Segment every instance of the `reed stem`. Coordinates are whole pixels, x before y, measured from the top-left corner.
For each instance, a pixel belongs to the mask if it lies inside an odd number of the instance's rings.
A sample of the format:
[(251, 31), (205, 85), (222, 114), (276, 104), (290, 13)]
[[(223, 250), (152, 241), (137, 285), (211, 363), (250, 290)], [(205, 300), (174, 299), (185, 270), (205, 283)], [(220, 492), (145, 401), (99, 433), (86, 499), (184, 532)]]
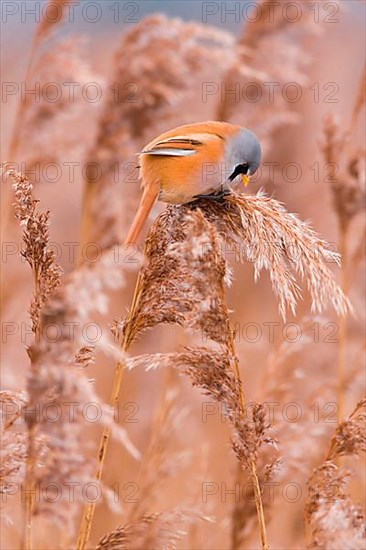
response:
[[(140, 291), (141, 271), (140, 271), (137, 278), (132, 303), (126, 325), (124, 336), (121, 343), (120, 358), (117, 364), (114, 377), (113, 385), (109, 401), (110, 407), (114, 409), (118, 403), (118, 399), (122, 383), (123, 374), (125, 365), (124, 355), (130, 344), (130, 320), (134, 313), (137, 304)], [(77, 550), (85, 550), (89, 540), (95, 511), (96, 502), (90, 502), (85, 508), (80, 527), (77, 545)], [(110, 425), (104, 427), (100, 442), (98, 453), (98, 464), (95, 478), (98, 482), (101, 480), (112, 428)]]
[[(35, 457), (35, 425), (32, 423), (28, 428), (28, 438), (26, 462), (25, 487), (24, 503), (25, 507), (25, 520), (23, 526), (23, 536), (22, 547), (26, 550), (32, 550), (33, 546), (32, 538), (33, 518), (34, 500), (36, 487), (35, 480), (35, 468), (36, 464)], [(39, 269), (36, 264), (33, 269), (33, 273), (35, 293), (36, 299), (39, 294), (40, 293)], [(41, 331), (40, 318), (34, 331), (35, 339), (35, 343), (39, 343), (41, 335)], [(33, 368), (32, 363), (30, 368)]]
[(84, 185), (82, 205), (81, 219), (81, 223), (80, 240), (79, 247), (77, 253), (77, 259), (76, 264), (79, 268), (83, 263), (83, 255), (84, 247), (88, 244), (90, 237), (91, 233), (92, 221), (92, 215), (93, 205), (95, 201), (97, 188), (96, 187), (97, 184), (92, 182), (88, 179)]
[[(341, 316), (339, 322), (338, 362), (338, 419), (340, 423), (345, 419), (345, 390), (346, 368), (346, 355), (348, 331), (347, 332), (348, 325), (346, 316)], [(341, 286), (344, 293), (348, 295), (349, 288), (348, 265), (348, 251), (347, 246), (348, 228), (347, 224), (342, 224), (340, 228), (340, 253), (342, 258), (341, 277)]]
[[(261, 540), (262, 550), (269, 550), (267, 532), (260, 484), (257, 472), (255, 460), (253, 458), (248, 461), (249, 472), (254, 492), (257, 516)], [(229, 327), (230, 338), (229, 345), (230, 354), (235, 358), (234, 370), (240, 387), (240, 407), (244, 418), (246, 415), (246, 401), (244, 388), (240, 373), (239, 361), (236, 354), (234, 339), (231, 327)], [(242, 469), (240, 463), (239, 466), (238, 477), (241, 477)], [(234, 529), (233, 539), (236, 539), (235, 531)]]

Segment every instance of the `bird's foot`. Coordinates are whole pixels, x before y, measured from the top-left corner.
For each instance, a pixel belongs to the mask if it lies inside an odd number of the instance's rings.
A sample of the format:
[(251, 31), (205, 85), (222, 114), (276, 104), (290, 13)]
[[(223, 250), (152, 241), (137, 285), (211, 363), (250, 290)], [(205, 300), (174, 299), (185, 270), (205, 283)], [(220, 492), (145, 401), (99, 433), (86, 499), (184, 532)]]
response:
[(209, 194), (205, 194), (195, 195), (194, 198), (196, 200), (201, 199), (205, 199), (214, 201), (218, 202), (222, 201), (225, 197), (232, 194), (231, 190), (226, 189), (222, 189), (218, 192), (217, 192)]

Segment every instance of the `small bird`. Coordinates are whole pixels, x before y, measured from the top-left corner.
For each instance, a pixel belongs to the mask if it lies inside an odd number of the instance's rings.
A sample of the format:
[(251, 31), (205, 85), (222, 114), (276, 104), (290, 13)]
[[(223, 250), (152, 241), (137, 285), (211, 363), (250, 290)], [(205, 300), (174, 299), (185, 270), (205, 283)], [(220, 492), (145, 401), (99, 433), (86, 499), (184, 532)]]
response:
[(184, 204), (203, 198), (219, 200), (227, 194), (241, 182), (247, 187), (250, 177), (259, 168), (261, 157), (261, 146), (255, 134), (243, 127), (223, 122), (210, 121), (181, 126), (162, 134), (149, 143), (139, 154), (140, 175), (143, 192), (139, 207), (124, 244), (135, 244), (146, 220), (156, 200), (174, 204)]

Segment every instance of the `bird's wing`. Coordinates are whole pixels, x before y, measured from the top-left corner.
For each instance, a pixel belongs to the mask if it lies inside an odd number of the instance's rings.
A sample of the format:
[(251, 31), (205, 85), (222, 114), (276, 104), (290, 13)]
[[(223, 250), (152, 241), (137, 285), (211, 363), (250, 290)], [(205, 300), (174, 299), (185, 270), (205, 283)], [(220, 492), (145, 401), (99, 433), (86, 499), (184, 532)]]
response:
[(191, 156), (197, 154), (200, 148), (206, 144), (208, 140), (217, 139), (214, 134), (208, 134), (194, 134), (183, 136), (173, 136), (157, 142), (152, 142), (140, 153), (146, 155), (157, 155), (179, 157)]

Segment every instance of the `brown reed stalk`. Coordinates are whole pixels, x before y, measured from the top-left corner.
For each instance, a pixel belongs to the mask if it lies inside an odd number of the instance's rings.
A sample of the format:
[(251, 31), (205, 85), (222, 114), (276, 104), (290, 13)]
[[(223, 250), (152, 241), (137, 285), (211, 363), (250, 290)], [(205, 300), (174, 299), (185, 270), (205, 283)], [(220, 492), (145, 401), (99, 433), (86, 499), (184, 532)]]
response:
[[(257, 471), (256, 457), (250, 456), (248, 464), (251, 482), (253, 487), (258, 520), (260, 533), (261, 542), (263, 550), (268, 550), (269, 548), (263, 502), (261, 488)], [(230, 338), (228, 347), (231, 355), (234, 359), (235, 374), (237, 378), (240, 391), (240, 413), (243, 418), (246, 418), (246, 400), (243, 383), (241, 378), (239, 360), (236, 352), (233, 334), (233, 330), (229, 327)], [(240, 547), (240, 540), (241, 522), (234, 521), (232, 532), (232, 548), (236, 550)], [(241, 465), (239, 462), (238, 467), (238, 478), (239, 482), (243, 478)]]
[(358, 122), (361, 113), (365, 106), (366, 102), (366, 68), (365, 66), (361, 75), (360, 80), (358, 92), (352, 114), (351, 118), (350, 127), (350, 134), (354, 130)]
[[(346, 400), (346, 361), (348, 330), (348, 322), (345, 316), (339, 319), (339, 334), (338, 357), (338, 417), (340, 422), (342, 422), (345, 416)], [(348, 227), (341, 229), (339, 250), (342, 258), (341, 283), (342, 290), (348, 295), (350, 286), (349, 280), (348, 261), (348, 249), (347, 245), (348, 239)]]
[[(333, 167), (339, 164), (335, 161), (341, 158), (341, 154), (344, 148), (346, 138), (337, 136), (337, 128), (333, 119), (330, 116), (326, 121), (325, 133), (326, 141), (324, 148), (324, 155), (329, 167), (328, 174), (329, 175), (335, 208), (337, 215), (340, 241), (339, 248), (342, 259), (341, 278), (341, 285), (344, 292), (348, 295), (349, 287), (348, 262), (348, 249), (347, 245), (349, 228), (352, 217), (350, 213), (349, 207), (353, 199), (349, 193), (345, 198), (347, 191), (344, 187), (345, 183), (338, 180), (334, 177), (334, 172)], [(338, 400), (338, 414), (339, 422), (342, 422), (345, 412), (345, 385), (346, 363), (347, 339), (347, 320), (344, 316), (339, 322), (338, 366), (338, 386), (337, 390)], [(345, 203), (342, 200), (347, 199)]]

